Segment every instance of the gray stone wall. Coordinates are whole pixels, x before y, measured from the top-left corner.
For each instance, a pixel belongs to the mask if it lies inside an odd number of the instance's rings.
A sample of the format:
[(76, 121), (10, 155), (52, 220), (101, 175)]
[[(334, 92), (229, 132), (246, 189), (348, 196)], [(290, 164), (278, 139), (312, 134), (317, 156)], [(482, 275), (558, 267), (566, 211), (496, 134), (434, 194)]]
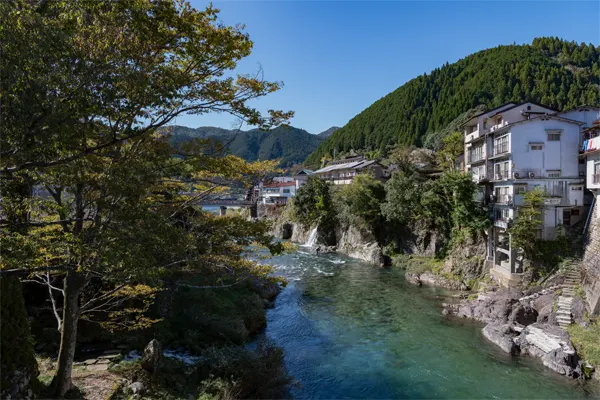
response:
[(583, 262), (584, 266), (584, 274), (583, 287), (585, 291), (588, 305), (592, 314), (600, 314), (600, 216), (599, 212), (600, 204), (598, 204), (600, 197), (599, 195), (593, 208), (590, 223), (588, 230), (588, 234), (586, 248)]

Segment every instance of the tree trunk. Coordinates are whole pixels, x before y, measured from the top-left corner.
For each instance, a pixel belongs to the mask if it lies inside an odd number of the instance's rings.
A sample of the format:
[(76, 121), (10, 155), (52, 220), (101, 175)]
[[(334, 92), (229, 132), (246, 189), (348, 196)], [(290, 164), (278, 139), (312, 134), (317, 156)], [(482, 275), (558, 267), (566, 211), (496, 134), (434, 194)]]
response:
[(57, 371), (52, 383), (54, 392), (57, 397), (63, 397), (72, 387), (71, 375), (73, 362), (75, 353), (77, 333), (77, 326), (79, 318), (79, 296), (81, 291), (85, 284), (85, 277), (80, 273), (73, 270), (68, 270), (67, 275), (64, 281), (64, 296), (63, 319), (60, 347), (57, 366)]

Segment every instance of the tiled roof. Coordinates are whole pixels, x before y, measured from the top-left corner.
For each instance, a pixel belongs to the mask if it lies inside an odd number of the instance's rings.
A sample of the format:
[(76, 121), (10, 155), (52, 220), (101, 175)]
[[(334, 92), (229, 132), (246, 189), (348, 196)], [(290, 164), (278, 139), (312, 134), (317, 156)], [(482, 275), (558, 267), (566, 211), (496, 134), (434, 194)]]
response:
[(361, 160), (363, 161), (358, 161), (340, 164), (336, 164), (330, 165), (315, 171), (315, 173), (323, 173), (332, 171), (336, 170), (351, 169), (361, 169), (372, 165), (378, 162), (375, 160)]

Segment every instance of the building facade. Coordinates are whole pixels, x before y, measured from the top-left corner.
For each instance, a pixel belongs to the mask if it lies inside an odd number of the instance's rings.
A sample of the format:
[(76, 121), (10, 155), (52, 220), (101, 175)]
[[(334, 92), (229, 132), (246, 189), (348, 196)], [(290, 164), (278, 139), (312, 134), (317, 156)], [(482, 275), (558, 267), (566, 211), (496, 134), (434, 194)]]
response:
[(474, 180), (480, 184), (479, 198), (488, 205), (493, 223), (488, 233), (488, 262), (492, 263), (491, 274), (506, 286), (518, 280), (523, 272), (523, 259), (512, 245), (508, 231), (510, 224), (518, 215), (519, 207), (523, 205), (523, 197), (526, 192), (538, 188), (546, 194), (542, 223), (537, 237), (544, 240), (554, 240), (563, 227), (568, 228), (584, 218), (584, 166), (579, 162), (578, 155), (581, 143), (581, 127), (585, 125), (585, 114), (571, 112), (568, 118), (548, 107), (529, 102), (520, 104), (511, 103), (475, 116), (465, 124), (465, 171), (471, 173)]
[(353, 156), (340, 160), (332, 161), (322, 168), (314, 172), (318, 177), (331, 183), (337, 185), (343, 185), (352, 183), (356, 175), (363, 173), (368, 173), (377, 179), (382, 179), (383, 175), (383, 169), (380, 163), (374, 160), (368, 160), (361, 156)]
[(265, 184), (261, 183), (260, 190), (260, 199), (263, 204), (268, 205), (282, 205), (286, 204), (289, 198), (295, 196), (296, 192), (296, 183), (293, 179), (290, 181), (282, 181)]

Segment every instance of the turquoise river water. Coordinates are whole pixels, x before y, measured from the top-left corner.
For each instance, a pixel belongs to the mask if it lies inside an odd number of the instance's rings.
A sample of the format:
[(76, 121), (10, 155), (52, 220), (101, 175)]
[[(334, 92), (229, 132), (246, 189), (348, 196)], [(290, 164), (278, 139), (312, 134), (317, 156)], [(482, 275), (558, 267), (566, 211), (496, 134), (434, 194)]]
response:
[(313, 398), (327, 399), (354, 398), (396, 398), (501, 399), (508, 398), (531, 399), (569, 399), (600, 398), (598, 386), (565, 378), (544, 367), (538, 359), (507, 355), (482, 337), (480, 323), (441, 316), (441, 303), (450, 293), (434, 288), (421, 288), (408, 284), (401, 270), (379, 268), (335, 254), (317, 255), (301, 251), (272, 258), (268, 262), (276, 266), (277, 273), (287, 278), (289, 283), (276, 300), (274, 308), (268, 311), (268, 326), (263, 335), (270, 342), (284, 349), (286, 368), (296, 381), (290, 393), (296, 399)]

